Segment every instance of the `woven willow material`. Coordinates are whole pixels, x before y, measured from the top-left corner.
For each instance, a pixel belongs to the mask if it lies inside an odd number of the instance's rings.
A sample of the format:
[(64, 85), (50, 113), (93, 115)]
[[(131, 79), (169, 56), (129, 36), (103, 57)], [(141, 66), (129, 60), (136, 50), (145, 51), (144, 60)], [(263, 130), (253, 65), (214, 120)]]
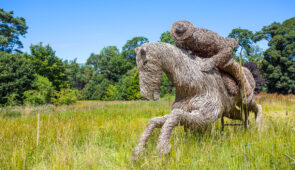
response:
[[(206, 129), (219, 118), (224, 116), (233, 119), (242, 120), (244, 119), (239, 110), (236, 106), (241, 106), (241, 98), (240, 93), (234, 96), (230, 95), (227, 90), (222, 77), (222, 73), (215, 66), (214, 59), (197, 57), (188, 53), (187, 51), (172, 45), (164, 43), (146, 43), (136, 49), (136, 61), (139, 72), (140, 90), (142, 97), (149, 99), (153, 96), (157, 100), (159, 92), (162, 72), (165, 72), (169, 79), (174, 85), (176, 89), (176, 97), (172, 107), (172, 112), (164, 116), (151, 119), (147, 125), (145, 130), (141, 136), (136, 147), (134, 148), (133, 159), (136, 160), (140, 154), (144, 151), (144, 147), (155, 128), (162, 128), (158, 141), (157, 148), (159, 152), (164, 154), (169, 153), (171, 147), (170, 142), (171, 132), (176, 125), (181, 125), (193, 131), (202, 131)], [(262, 119), (261, 106), (256, 103), (253, 97), (248, 99), (247, 104), (249, 111), (254, 111), (258, 125), (260, 129)], [(255, 87), (255, 82), (251, 73), (248, 69), (243, 68), (245, 74), (251, 86), (252, 93)], [(227, 79), (233, 79), (229, 77)]]
[[(206, 29), (194, 27), (194, 25), (188, 21), (178, 21), (173, 24), (170, 31), (172, 37), (175, 41), (176, 46), (185, 49), (192, 51), (195, 55), (200, 57), (207, 58), (214, 58), (216, 67), (229, 74), (237, 81), (240, 86), (243, 84), (245, 88), (246, 95), (251, 95), (251, 87), (244, 74), (241, 72), (239, 64), (233, 60), (232, 56), (234, 49), (238, 47), (238, 39), (229, 38), (225, 38), (212, 31)], [(234, 89), (229, 89), (230, 91), (234, 91)]]

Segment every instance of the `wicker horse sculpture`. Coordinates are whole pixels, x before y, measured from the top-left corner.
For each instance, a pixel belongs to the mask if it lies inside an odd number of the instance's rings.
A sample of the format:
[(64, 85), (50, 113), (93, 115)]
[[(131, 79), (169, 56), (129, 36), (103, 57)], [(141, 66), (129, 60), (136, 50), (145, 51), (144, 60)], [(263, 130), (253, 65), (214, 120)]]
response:
[[(210, 58), (202, 58), (189, 54), (187, 51), (172, 45), (158, 42), (159, 43), (147, 43), (136, 49), (136, 61), (139, 72), (140, 88), (141, 96), (149, 100), (153, 96), (154, 99), (158, 99), (160, 86), (161, 82), (162, 72), (165, 72), (167, 76), (176, 88), (176, 98), (173, 104), (171, 113), (161, 117), (152, 118), (148, 123), (138, 142), (133, 152), (133, 158), (135, 161), (143, 151), (146, 143), (155, 128), (162, 128), (158, 139), (157, 148), (161, 154), (166, 154), (170, 152), (171, 147), (170, 140), (171, 132), (175, 126), (180, 125), (191, 130), (196, 131), (204, 130), (211, 124), (215, 122), (218, 118), (222, 118), (222, 126), (223, 124), (223, 117), (227, 117), (231, 119), (242, 120), (247, 122), (247, 114), (243, 115), (238, 107), (247, 106), (248, 110), (255, 113), (255, 120), (260, 130), (262, 119), (262, 110), (260, 105), (256, 104), (254, 98), (249, 98), (244, 106), (242, 102), (240, 93), (234, 95), (230, 95), (225, 86), (224, 80), (220, 71), (214, 67), (214, 61)], [(253, 90), (255, 87), (255, 82), (251, 73), (247, 68), (242, 68)]]

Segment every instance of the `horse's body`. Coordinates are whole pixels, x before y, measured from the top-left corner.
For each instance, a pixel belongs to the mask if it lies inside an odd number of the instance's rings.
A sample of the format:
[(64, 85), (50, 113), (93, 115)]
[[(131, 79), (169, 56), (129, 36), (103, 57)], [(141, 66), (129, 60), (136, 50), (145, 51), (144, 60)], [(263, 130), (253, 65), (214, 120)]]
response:
[[(245, 120), (245, 116), (242, 116), (241, 112), (236, 106), (242, 107), (240, 94), (233, 96), (228, 93), (222, 78), (221, 72), (214, 67), (214, 61), (209, 58), (201, 58), (188, 54), (186, 51), (166, 43), (147, 43), (136, 49), (137, 56), (136, 59), (139, 72), (141, 95), (149, 100), (151, 94), (153, 94), (154, 98), (158, 98), (161, 76), (162, 72), (165, 72), (169, 79), (174, 85), (176, 89), (176, 98), (173, 104), (171, 113), (162, 117), (157, 117), (150, 120), (145, 130), (140, 138), (137, 146), (134, 150), (134, 158), (136, 158), (143, 150), (146, 143), (154, 128), (162, 128), (157, 147), (161, 153), (168, 153), (170, 150), (170, 137), (172, 129), (179, 124), (184, 126), (190, 129), (198, 131), (204, 129), (214, 122), (219, 118), (227, 117), (232, 119)], [(249, 111), (254, 111), (256, 118), (259, 128), (261, 125), (261, 106), (255, 103), (254, 98), (249, 98), (246, 103)], [(247, 68), (243, 69), (249, 81), (254, 91), (255, 86), (255, 82), (251, 73)]]

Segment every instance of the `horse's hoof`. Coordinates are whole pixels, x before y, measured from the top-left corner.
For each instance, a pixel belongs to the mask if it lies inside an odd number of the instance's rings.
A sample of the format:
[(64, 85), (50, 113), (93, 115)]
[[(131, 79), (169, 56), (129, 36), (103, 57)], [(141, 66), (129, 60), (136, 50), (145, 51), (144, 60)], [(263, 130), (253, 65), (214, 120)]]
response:
[(137, 161), (140, 155), (143, 151), (143, 148), (137, 147), (135, 147), (133, 151), (132, 160), (133, 161)]
[(170, 153), (171, 148), (171, 144), (169, 143), (164, 143), (162, 144), (161, 144), (157, 146), (157, 150), (158, 150), (160, 154), (166, 154)]
[(137, 155), (133, 155), (132, 157), (132, 161), (135, 162), (139, 159), (139, 156)]

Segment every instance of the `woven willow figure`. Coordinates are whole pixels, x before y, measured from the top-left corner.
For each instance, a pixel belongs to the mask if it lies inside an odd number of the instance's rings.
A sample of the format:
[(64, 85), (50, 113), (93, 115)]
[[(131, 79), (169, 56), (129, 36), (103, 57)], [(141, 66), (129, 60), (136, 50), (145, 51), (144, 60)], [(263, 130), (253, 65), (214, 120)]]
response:
[(234, 49), (238, 47), (238, 39), (229, 38), (225, 38), (212, 31), (206, 29), (194, 27), (194, 25), (188, 21), (178, 21), (173, 24), (170, 31), (172, 37), (175, 41), (176, 46), (189, 50), (190, 50), (197, 56), (205, 58), (210, 58), (212, 57), (215, 62), (215, 66), (221, 70), (225, 72), (231, 74), (238, 83), (240, 87), (244, 85), (245, 94), (245, 98), (250, 97), (254, 94), (251, 88), (250, 84), (247, 80), (246, 75), (241, 71), (239, 63), (235, 62), (232, 56)]
[[(171, 132), (176, 125), (181, 125), (194, 131), (201, 131), (205, 129), (219, 118), (227, 117), (232, 119), (241, 120), (245, 120), (245, 116), (241, 115), (240, 111), (236, 106), (241, 107), (241, 97), (240, 93), (234, 96), (230, 94), (226, 88), (221, 72), (215, 68), (215, 64), (213, 58), (202, 58), (189, 54), (187, 51), (172, 45), (164, 43), (147, 43), (136, 49), (136, 61), (139, 72), (140, 88), (141, 96), (149, 100), (152, 95), (157, 100), (159, 92), (162, 72), (165, 72), (169, 79), (174, 85), (176, 89), (176, 98), (173, 104), (171, 113), (161, 117), (152, 118), (147, 125), (136, 146), (133, 153), (133, 159), (136, 160), (140, 154), (144, 151), (144, 147), (155, 128), (162, 128), (157, 145), (159, 152), (163, 154), (169, 153), (171, 148), (170, 141)], [(247, 104), (249, 111), (253, 111), (259, 128), (261, 127), (262, 117), (261, 106), (257, 104), (253, 98), (249, 99)], [(251, 86), (252, 92), (255, 87), (255, 82), (251, 73), (248, 69), (243, 68), (245, 74)], [(206, 71), (201, 71), (205, 69), (206, 67)]]

